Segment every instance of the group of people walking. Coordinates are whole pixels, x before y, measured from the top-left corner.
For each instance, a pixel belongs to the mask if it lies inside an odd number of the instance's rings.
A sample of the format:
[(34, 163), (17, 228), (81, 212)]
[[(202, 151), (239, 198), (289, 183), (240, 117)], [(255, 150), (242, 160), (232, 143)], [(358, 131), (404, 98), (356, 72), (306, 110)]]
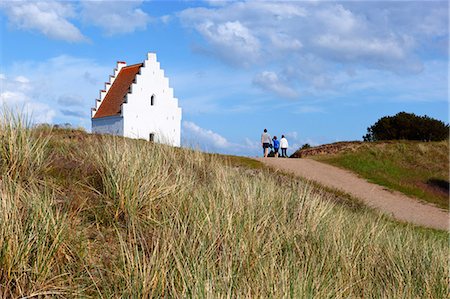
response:
[(274, 136), (272, 140), (270, 136), (267, 132), (267, 129), (264, 129), (264, 131), (261, 136), (261, 143), (263, 148), (264, 158), (268, 157), (269, 153), (269, 148), (273, 148), (274, 156), (274, 157), (278, 158), (279, 154), (279, 150), (281, 147), (281, 157), (287, 157), (288, 142), (284, 135), (282, 135), (280, 140), (277, 139), (277, 136)]

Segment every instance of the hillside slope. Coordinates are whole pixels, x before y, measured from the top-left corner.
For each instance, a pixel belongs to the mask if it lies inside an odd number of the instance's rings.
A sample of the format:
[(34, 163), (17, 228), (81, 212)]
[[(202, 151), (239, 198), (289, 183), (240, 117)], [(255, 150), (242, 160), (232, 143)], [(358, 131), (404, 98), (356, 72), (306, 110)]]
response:
[(326, 298), (367, 296), (393, 298), (447, 298), (447, 233), (419, 229), (391, 222), (368, 211), (335, 202), (328, 194), (289, 177), (281, 177), (262, 168), (247, 168), (241, 163), (222, 157), (135, 140), (87, 135), (83, 132), (67, 130), (50, 131), (46, 129), (29, 130), (16, 119), (2, 118), (0, 133), (0, 195), (0, 297), (95, 297), (112, 298), (135, 297), (309, 297)]
[(449, 204), (448, 200), (449, 196), (449, 146), (447, 141), (441, 142), (426, 142), (392, 141), (390, 142), (362, 143), (354, 142), (332, 144), (297, 152), (297, 156), (308, 156), (320, 161), (350, 170), (375, 183), (434, 204), (448, 210)]
[(374, 183), (371, 183), (350, 171), (311, 159), (275, 159), (259, 158), (260, 161), (271, 167), (276, 171), (280, 171), (294, 175), (315, 183), (330, 189), (341, 193), (348, 194), (351, 198), (355, 198), (374, 210), (399, 221), (415, 224), (421, 226), (444, 230), (448, 230), (449, 226), (449, 216), (447, 211), (405, 195), (400, 192), (394, 192)]

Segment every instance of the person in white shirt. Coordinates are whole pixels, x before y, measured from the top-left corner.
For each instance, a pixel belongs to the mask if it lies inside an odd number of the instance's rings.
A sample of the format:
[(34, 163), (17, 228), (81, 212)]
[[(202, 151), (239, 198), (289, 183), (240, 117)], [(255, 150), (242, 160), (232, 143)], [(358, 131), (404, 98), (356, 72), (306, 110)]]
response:
[(284, 135), (282, 135), (282, 137), (280, 141), (281, 155), (281, 157), (289, 157), (287, 156), (288, 142)]
[(268, 150), (271, 145), (271, 138), (269, 134), (267, 133), (267, 129), (264, 129), (264, 133), (261, 136), (261, 142), (263, 149), (264, 157), (265, 159), (268, 155)]

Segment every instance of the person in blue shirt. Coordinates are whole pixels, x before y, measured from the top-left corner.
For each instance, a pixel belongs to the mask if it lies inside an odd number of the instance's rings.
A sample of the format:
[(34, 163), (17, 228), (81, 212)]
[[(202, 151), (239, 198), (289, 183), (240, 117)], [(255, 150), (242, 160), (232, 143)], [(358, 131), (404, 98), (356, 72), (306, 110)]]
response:
[(272, 140), (273, 144), (273, 146), (275, 158), (278, 158), (278, 153), (280, 145), (280, 141), (279, 140), (278, 141), (276, 136), (274, 136)]

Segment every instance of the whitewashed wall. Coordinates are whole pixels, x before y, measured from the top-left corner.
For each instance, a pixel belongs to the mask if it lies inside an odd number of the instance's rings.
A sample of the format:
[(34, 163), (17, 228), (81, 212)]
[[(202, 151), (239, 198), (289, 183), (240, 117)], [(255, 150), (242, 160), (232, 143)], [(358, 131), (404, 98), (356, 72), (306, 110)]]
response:
[[(136, 75), (136, 82), (132, 84), (130, 93), (126, 96), (126, 100), (122, 107), (122, 113), (124, 121), (124, 136), (132, 138), (142, 138), (148, 140), (151, 133), (155, 133), (155, 141), (168, 144), (175, 146), (180, 146), (181, 126), (181, 108), (178, 107), (178, 99), (173, 97), (173, 89), (169, 87), (169, 80), (164, 75), (164, 71), (160, 69), (160, 65), (156, 59), (156, 54), (148, 52), (148, 56), (140, 70), (140, 74)], [(153, 107), (151, 104), (151, 96), (155, 95), (155, 101)]]
[(97, 118), (93, 118), (92, 121), (92, 133), (105, 134), (109, 134), (123, 136), (124, 132), (124, 126), (123, 117), (121, 116), (108, 116), (110, 117)]

